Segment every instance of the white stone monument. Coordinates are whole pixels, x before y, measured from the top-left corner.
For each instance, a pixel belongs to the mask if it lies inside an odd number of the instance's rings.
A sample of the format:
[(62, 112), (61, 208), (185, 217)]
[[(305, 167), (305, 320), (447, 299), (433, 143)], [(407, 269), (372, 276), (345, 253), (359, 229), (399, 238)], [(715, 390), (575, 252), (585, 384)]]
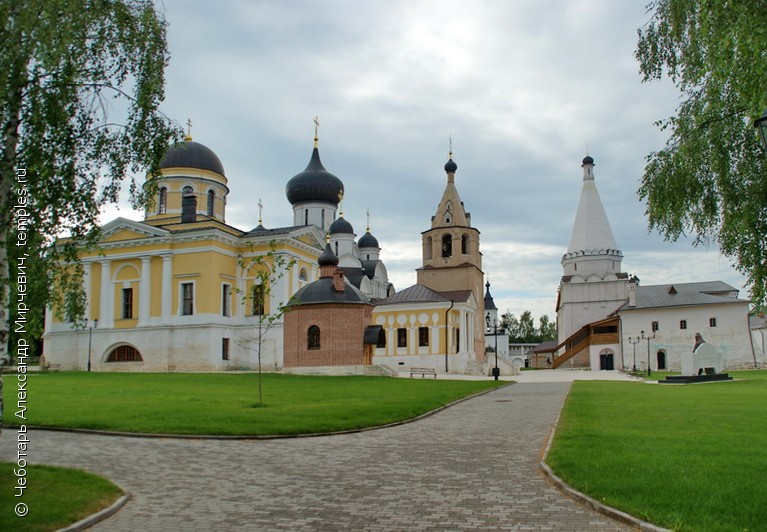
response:
[(686, 376), (715, 373), (721, 373), (723, 369), (723, 355), (703, 339), (700, 333), (696, 333), (696, 343), (692, 352), (681, 355), (681, 373)]

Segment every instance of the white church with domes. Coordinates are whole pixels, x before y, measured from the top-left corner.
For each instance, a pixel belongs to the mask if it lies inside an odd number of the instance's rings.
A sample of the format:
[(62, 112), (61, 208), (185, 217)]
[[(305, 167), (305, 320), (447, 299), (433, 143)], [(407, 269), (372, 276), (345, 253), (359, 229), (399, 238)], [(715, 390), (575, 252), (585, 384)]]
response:
[[(481, 258), (478, 229), (472, 227), (454, 183), (457, 166), (451, 158), (445, 166), (447, 184), (430, 229), (421, 234), (425, 261), (417, 272), (418, 284), (397, 294), (389, 281), (379, 242), (368, 229), (360, 239), (339, 209), (344, 193), (343, 182), (323, 167), (315, 131), (314, 147), (307, 168), (286, 182), (286, 196), (293, 208), (294, 226), (267, 229), (262, 223), (247, 231), (228, 225), (225, 212), (231, 183), (214, 151), (190, 138), (170, 147), (161, 164), (161, 175), (148, 183), (157, 194), (140, 222), (119, 217), (103, 226), (97, 248), (80, 253), (86, 308), (84, 322), (69, 322), (58, 312), (47, 313), (44, 341), (45, 363), (63, 369), (105, 371), (205, 371), (263, 368), (270, 372), (318, 366), (349, 366), (338, 371), (361, 372), (366, 366), (379, 365), (404, 369), (419, 365), (460, 374), (485, 361)], [(268, 287), (262, 285), (263, 277), (251, 260), (256, 257), (273, 272)], [(290, 306), (285, 317), (277, 310)]]

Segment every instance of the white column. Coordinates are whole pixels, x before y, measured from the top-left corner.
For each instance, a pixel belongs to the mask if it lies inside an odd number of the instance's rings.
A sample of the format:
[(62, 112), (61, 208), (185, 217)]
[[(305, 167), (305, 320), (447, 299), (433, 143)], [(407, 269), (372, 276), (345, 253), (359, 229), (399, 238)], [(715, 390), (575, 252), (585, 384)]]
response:
[(466, 312), (462, 310), (460, 313), (460, 322), (459, 320), (461, 330), (460, 334), (460, 338), (459, 353), (464, 353), (467, 351), (466, 347), (468, 338), (467, 321), (466, 316)]
[(237, 273), (236, 284), (234, 292), (234, 297), (232, 313), (233, 316), (237, 316), (241, 322), (245, 315), (245, 310), (243, 302), (245, 286), (244, 272), (243, 268), (238, 265), (237, 268)]
[(113, 325), (112, 321), (113, 317), (113, 289), (111, 281), (111, 260), (100, 260), (101, 268), (100, 305), (99, 324), (100, 328), (111, 328)]
[(162, 254), (162, 277), (161, 310), (161, 318), (162, 322), (168, 324), (171, 320), (172, 298), (172, 254)]
[(142, 256), (141, 275), (139, 290), (138, 326), (144, 326), (148, 325), (150, 318), (150, 311), (151, 307), (150, 303), (151, 291), (151, 274), (150, 263), (151, 257), (147, 256)]

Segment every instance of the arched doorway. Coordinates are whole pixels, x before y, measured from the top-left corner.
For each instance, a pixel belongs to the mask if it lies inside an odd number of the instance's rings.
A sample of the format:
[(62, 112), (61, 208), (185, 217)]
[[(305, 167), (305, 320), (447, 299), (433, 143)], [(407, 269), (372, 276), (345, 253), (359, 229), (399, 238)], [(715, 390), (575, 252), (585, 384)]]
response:
[(610, 349), (605, 349), (600, 352), (600, 370), (607, 370), (609, 371), (614, 370), (614, 353)]
[(666, 364), (666, 354), (664, 350), (660, 350), (658, 351), (657, 352), (657, 369), (659, 370), (663, 370), (667, 369)]

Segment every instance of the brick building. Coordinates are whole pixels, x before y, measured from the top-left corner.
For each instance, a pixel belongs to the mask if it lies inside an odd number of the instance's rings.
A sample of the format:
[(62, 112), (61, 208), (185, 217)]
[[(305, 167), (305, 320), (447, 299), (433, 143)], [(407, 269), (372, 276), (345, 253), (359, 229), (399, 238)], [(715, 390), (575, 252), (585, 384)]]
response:
[(370, 349), (365, 350), (364, 343), (365, 331), (370, 322), (373, 306), (365, 295), (357, 288), (345, 280), (343, 271), (338, 268), (339, 260), (328, 243), (319, 258), (320, 278), (299, 290), (293, 297), (284, 318), (284, 367), (358, 366), (370, 364)]

